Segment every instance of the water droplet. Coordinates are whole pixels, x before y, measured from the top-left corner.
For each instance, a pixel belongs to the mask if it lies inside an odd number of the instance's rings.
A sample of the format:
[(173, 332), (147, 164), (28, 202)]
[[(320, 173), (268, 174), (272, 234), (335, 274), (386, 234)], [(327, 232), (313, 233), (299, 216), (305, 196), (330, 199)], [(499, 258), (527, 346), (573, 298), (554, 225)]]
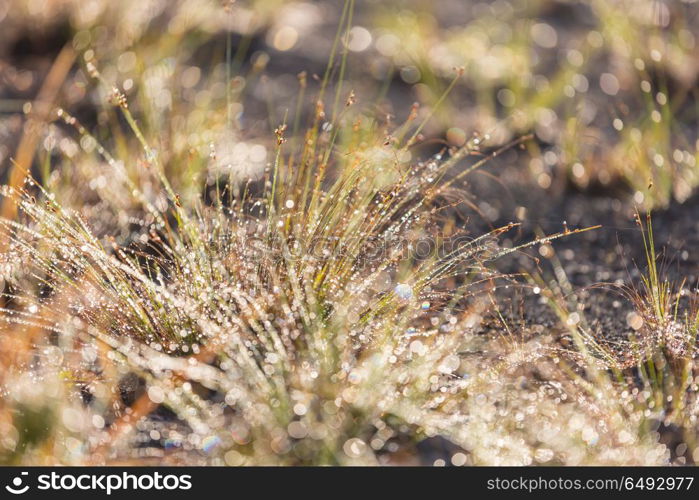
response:
[(395, 293), (400, 299), (405, 300), (410, 300), (413, 296), (413, 291), (411, 286), (403, 283), (399, 283), (394, 289)]

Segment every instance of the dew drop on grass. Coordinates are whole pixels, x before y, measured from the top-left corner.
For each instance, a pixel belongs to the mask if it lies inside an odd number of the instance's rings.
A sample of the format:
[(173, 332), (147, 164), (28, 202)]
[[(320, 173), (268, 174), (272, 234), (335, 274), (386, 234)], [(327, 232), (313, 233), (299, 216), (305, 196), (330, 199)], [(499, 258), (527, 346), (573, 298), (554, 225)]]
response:
[(72, 432), (79, 432), (83, 430), (82, 414), (77, 410), (73, 408), (67, 407), (62, 412), (62, 421), (66, 428)]
[(357, 458), (363, 455), (367, 448), (366, 443), (362, 440), (358, 438), (351, 438), (346, 441), (343, 446), (343, 450), (346, 455), (351, 458)]
[(399, 283), (394, 289), (395, 293), (400, 299), (405, 300), (410, 300), (413, 296), (413, 291), (411, 286), (407, 284), (403, 283)]
[(626, 319), (628, 326), (635, 330), (639, 330), (643, 326), (644, 322), (641, 316), (635, 312), (632, 312), (627, 315)]
[(216, 447), (221, 443), (221, 437), (214, 435), (208, 436), (203, 439), (201, 443), (201, 448), (205, 453), (209, 453), (213, 452)]
[(566, 323), (570, 326), (574, 326), (580, 323), (581, 319), (579, 313), (575, 312), (568, 316)]
[(305, 438), (308, 434), (308, 430), (303, 423), (298, 421), (295, 421), (290, 423), (287, 427), (287, 432), (289, 436), (295, 439), (301, 439)]
[(459, 368), (460, 364), (460, 358), (456, 355), (451, 355), (444, 359), (439, 367), (439, 371), (446, 374), (451, 374)]
[(104, 428), (105, 424), (105, 420), (102, 416), (95, 414), (97, 415), (93, 415), (92, 420), (92, 424), (95, 428), (100, 429)]
[(165, 399), (165, 395), (163, 389), (159, 387), (155, 386), (148, 387), (148, 396), (150, 400), (154, 403), (158, 404), (162, 403)]
[(541, 448), (535, 451), (535, 457), (536, 461), (540, 463), (544, 463), (550, 461), (554, 456), (554, 452), (550, 449), (545, 448)]
[(419, 356), (421, 356), (425, 355), (427, 351), (427, 347), (424, 343), (419, 340), (415, 340), (410, 343), (410, 351)]

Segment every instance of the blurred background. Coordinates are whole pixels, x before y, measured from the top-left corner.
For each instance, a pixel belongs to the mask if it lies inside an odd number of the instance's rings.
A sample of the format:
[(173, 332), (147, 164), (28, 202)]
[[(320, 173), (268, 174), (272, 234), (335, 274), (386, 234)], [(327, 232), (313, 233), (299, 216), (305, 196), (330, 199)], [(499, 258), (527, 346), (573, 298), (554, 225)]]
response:
[[(386, 133), (415, 111), (422, 116), (434, 113), (412, 158), (422, 158), (477, 136), (487, 151), (527, 134), (534, 134), (523, 149), (513, 148), (489, 162), (487, 170), (469, 180), (470, 203), (456, 215), (486, 228), (514, 220), (523, 223), (523, 236), (572, 226), (604, 224), (604, 228), (569, 243), (587, 262), (571, 257), (571, 272), (584, 282), (626, 276), (616, 247), (620, 240), (633, 259), (639, 247), (632, 218), (635, 207), (657, 210), (661, 242), (673, 250), (672, 259), (685, 263), (682, 273), (692, 279), (696, 270), (686, 250), (696, 232), (697, 200), (691, 196), (699, 182), (698, 139), (699, 6), (696, 1), (620, 0), (559, 1), (549, 0), (496, 0), (491, 2), (398, 0), (385, 2), (367, 0), (354, 4), (347, 47), (347, 67), (340, 76), (339, 55), (331, 66), (332, 76), (343, 78), (343, 99), (352, 89), (360, 111)], [(0, 179), (6, 181), (41, 88), (84, 127), (91, 137), (75, 134), (75, 127), (53, 116), (40, 125), (31, 159), (35, 174), (69, 204), (88, 205), (116, 207), (129, 216), (128, 195), (108, 185), (110, 166), (93, 160), (98, 144), (118, 158), (128, 156), (130, 133), (114, 134), (120, 125), (117, 110), (104, 105), (112, 86), (122, 92), (150, 143), (155, 145), (176, 190), (190, 200), (227, 167), (243, 178), (260, 176), (274, 145), (273, 130), (287, 117), (292, 135), (307, 126), (343, 13), (343, 2), (164, 0), (125, 0), (117, 3), (100, 0), (8, 0), (0, 4)], [(152, 182), (134, 161), (126, 165), (137, 184)], [(465, 70), (440, 107), (434, 107), (459, 69)], [(105, 220), (103, 231), (125, 229), (124, 238), (132, 228)], [(88, 63), (99, 69), (103, 85), (88, 76)], [(595, 276), (594, 261), (607, 268)]]
[[(561, 190), (566, 182), (576, 189), (596, 191), (614, 189), (629, 191), (637, 204), (666, 207), (671, 200), (686, 201), (697, 182), (696, 82), (699, 65), (696, 43), (699, 18), (696, 2), (643, 0), (584, 1), (518, 0), (485, 2), (403, 0), (390, 2), (366, 1), (356, 3), (349, 43), (349, 67), (345, 78), (369, 113), (399, 120), (407, 116), (414, 101), (427, 108), (440, 97), (459, 66), (466, 70), (425, 134), (458, 146), (474, 133), (488, 135), (493, 145), (532, 131), (536, 136), (529, 163), (522, 166), (541, 189)], [(122, 88), (127, 97), (150, 109), (141, 110), (149, 134), (178, 128), (178, 149), (208, 145), (217, 129), (216, 118), (208, 113), (227, 97), (235, 125), (249, 137), (265, 136), (297, 102), (300, 72), (306, 71), (312, 96), (315, 76), (323, 74), (342, 12), (342, 2), (285, 2), (270, 0), (228, 2), (200, 0), (165, 1), (151, 0), (121, 2), (57, 0), (9, 0), (0, 4), (2, 31), (0, 38), (2, 137), (0, 160), (6, 172), (28, 100), (35, 98), (55, 58), (64, 46), (71, 46), (80, 56), (78, 67), (93, 58), (106, 80)], [(60, 104), (93, 126), (105, 116), (88, 116), (98, 98), (82, 72), (72, 70), (61, 90)]]

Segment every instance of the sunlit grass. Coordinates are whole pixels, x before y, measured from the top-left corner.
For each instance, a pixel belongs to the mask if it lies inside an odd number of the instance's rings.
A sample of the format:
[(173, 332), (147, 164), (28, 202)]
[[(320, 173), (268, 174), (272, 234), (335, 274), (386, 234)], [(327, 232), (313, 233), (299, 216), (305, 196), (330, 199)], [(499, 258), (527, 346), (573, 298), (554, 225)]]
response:
[[(569, 229), (518, 243), (503, 240), (518, 227), (513, 223), (476, 233), (469, 221), (457, 223), (454, 212), (481, 195), (465, 191), (463, 180), (515, 146), (528, 151), (533, 182), (545, 190), (560, 167), (580, 188), (624, 178), (637, 205), (662, 205), (689, 197), (696, 182), (696, 149), (676, 112), (685, 96), (670, 94), (658, 73), (677, 81), (691, 49), (686, 27), (674, 17), (666, 23), (663, 12), (627, 17), (624, 2), (591, 2), (597, 24), (563, 43), (563, 33), (541, 19), (546, 3), (534, 2), (523, 17), (516, 2), (495, 2), (464, 25), (443, 32), (430, 13), (380, 10), (377, 26), (359, 26), (354, 1), (343, 3), (325, 72), (293, 74), (275, 96), (269, 86), (267, 51), (245, 52), (259, 33), (277, 56), (292, 50), (303, 31), (293, 13), (321, 13), (308, 3), (280, 8), (278, 1), (234, 4), (181, 0), (162, 12), (142, 12), (137, 4), (101, 6), (91, 15), (66, 6), (74, 36), (39, 99), (21, 108), (37, 128), (25, 131), (24, 152), (9, 164), (9, 185), (2, 188), (0, 279), (0, 461), (13, 464), (424, 464), (418, 445), (438, 436), (455, 449), (434, 465), (679, 464), (696, 459), (697, 376), (694, 364), (698, 314), (689, 285), (669, 283), (660, 267), (650, 218), (637, 220), (647, 260), (640, 282), (613, 287), (630, 306), (627, 337), (595, 330), (553, 249), (545, 253), (554, 273), (504, 274), (496, 269), (500, 259), (596, 228)], [(535, 328), (503, 316), (500, 302), (513, 287), (548, 305), (555, 320)], [(412, 86), (422, 105), (400, 103), (385, 117), (389, 74)], [(367, 74), (383, 79), (376, 103), (355, 89)], [(676, 429), (677, 444), (661, 443), (660, 427)], [(446, 137), (434, 154), (424, 136)], [(20, 9), (13, 19), (35, 19), (43, 14)], [(157, 14), (168, 29), (155, 33), (150, 23)], [(622, 69), (598, 71), (608, 56)], [(596, 107), (597, 119), (586, 119), (590, 104)], [(266, 110), (256, 117), (251, 99)], [(372, 59), (364, 68), (355, 69), (360, 58)], [(117, 29), (110, 39), (98, 28)]]

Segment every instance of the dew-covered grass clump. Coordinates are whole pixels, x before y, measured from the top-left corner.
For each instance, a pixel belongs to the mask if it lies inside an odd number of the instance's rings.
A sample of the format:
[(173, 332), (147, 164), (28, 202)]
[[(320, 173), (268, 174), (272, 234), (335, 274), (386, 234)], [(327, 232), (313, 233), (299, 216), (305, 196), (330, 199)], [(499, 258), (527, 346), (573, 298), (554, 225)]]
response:
[[(647, 189), (637, 187), (644, 170), (621, 173), (615, 151), (601, 156), (610, 166), (603, 179), (619, 179), (619, 194), (589, 195), (588, 156), (575, 159), (571, 178), (564, 163), (577, 154), (574, 126), (593, 126), (571, 110), (566, 135), (550, 132), (559, 118), (547, 120), (567, 94), (565, 85), (542, 84), (542, 101), (514, 84), (501, 62), (525, 41), (505, 38), (492, 16), (518, 10), (517, 2), (496, 2), (488, 13), (474, 8), (463, 27), (425, 37), (426, 60), (408, 60), (397, 45), (407, 25), (437, 27), (418, 15), (398, 10), (394, 26), (385, 19), (386, 6), (297, 3), (280, 8), (275, 1), (226, 3), (186, 0), (142, 7), (150, 2), (94, 3), (93, 10), (46, 0), (42, 13), (30, 5), (0, 15), (9, 26), (0, 60), (7, 69), (0, 154), (0, 463), (33, 465), (639, 465), (690, 464), (699, 459), (699, 365), (695, 365), (698, 311), (689, 253), (678, 275), (657, 236), (667, 234), (644, 208), (669, 204), (679, 184), (691, 193), (689, 149), (678, 149), (684, 167), (670, 180), (653, 170)], [(474, 78), (471, 67), (443, 68), (460, 44), (470, 46), (486, 32), (503, 47), (487, 56), (501, 76), (483, 74), (478, 93), (491, 92), (521, 113), (491, 129), (466, 131), (461, 113), (481, 122), (495, 111), (490, 103), (459, 100)], [(599, 215), (603, 195), (636, 243), (635, 252), (603, 236), (612, 215)], [(39, 20), (47, 34), (55, 21), (71, 27), (63, 48), (49, 50), (28, 25)], [(536, 50), (554, 48), (560, 39), (554, 26), (540, 19), (529, 29)], [(618, 13), (592, 1), (592, 8), (607, 31)], [(680, 48), (692, 32), (662, 18), (658, 26), (676, 30)], [(32, 47), (47, 66), (35, 69), (25, 47)], [(325, 41), (321, 54), (306, 39), (313, 33)], [(640, 33), (645, 19), (632, 19), (624, 29)], [(412, 85), (418, 102), (406, 101), (404, 84)], [(560, 202), (554, 192), (556, 175), (565, 193)], [(608, 76), (601, 90), (613, 101)], [(682, 60), (684, 52), (667, 48), (669, 56)], [(302, 57), (288, 57), (299, 43)], [(567, 48), (571, 66), (581, 63)], [(665, 184), (653, 192), (654, 178)]]

